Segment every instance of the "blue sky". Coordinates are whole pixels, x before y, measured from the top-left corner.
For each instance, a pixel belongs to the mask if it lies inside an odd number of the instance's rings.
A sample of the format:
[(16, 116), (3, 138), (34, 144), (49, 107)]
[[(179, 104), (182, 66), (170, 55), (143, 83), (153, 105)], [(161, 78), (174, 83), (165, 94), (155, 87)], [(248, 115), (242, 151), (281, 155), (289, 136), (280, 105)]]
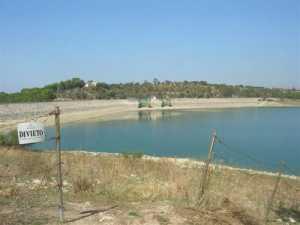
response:
[(42, 86), (49, 83), (78, 76), (86, 80), (92, 79), (111, 83), (133, 81), (151, 80), (155, 77), (161, 80), (205, 80), (216, 83), (243, 84), (266, 86), (300, 87), (300, 0), (227, 0), (193, 1), (187, 0), (127, 1), (69, 1), (53, 0), (49, 1), (31, 0), (0, 0), (0, 91), (17, 91), (24, 87)]

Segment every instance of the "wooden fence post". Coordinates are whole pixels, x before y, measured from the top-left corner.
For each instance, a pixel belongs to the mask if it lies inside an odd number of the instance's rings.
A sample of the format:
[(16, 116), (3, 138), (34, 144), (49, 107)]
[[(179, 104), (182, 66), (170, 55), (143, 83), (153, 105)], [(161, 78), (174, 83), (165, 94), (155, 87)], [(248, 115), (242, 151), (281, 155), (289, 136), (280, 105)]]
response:
[(280, 182), (283, 169), (284, 163), (282, 160), (279, 165), (278, 175), (276, 180), (274, 188), (268, 203), (265, 216), (265, 225), (267, 225), (269, 217), (269, 215), (271, 211), (274, 199), (278, 189)]
[(63, 185), (62, 170), (61, 151), (61, 140), (60, 121), (60, 109), (57, 105), (55, 108), (54, 114), (55, 118), (56, 138), (56, 148), (57, 152), (58, 170), (58, 175), (57, 180), (59, 192), (59, 218), (60, 222), (63, 222), (64, 220), (64, 213), (63, 194)]
[(209, 167), (211, 162), (213, 158), (213, 151), (216, 139), (216, 130), (213, 130), (211, 137), (211, 140), (208, 153), (208, 158), (206, 161), (203, 174), (202, 173), (202, 177), (201, 181), (199, 194), (198, 199), (198, 206), (201, 202), (201, 198), (202, 199), (204, 194), (207, 187), (209, 171)]

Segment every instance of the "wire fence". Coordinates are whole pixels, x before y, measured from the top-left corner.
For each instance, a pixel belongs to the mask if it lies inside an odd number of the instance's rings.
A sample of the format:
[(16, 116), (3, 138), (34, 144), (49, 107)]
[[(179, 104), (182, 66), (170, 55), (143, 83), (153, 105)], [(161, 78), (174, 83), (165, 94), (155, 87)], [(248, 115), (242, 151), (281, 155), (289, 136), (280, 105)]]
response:
[[(215, 147), (214, 156), (214, 161), (219, 164), (223, 164), (231, 166), (231, 165), (236, 166), (240, 166), (252, 168), (262, 170), (270, 170), (274, 172), (274, 170), (278, 171), (280, 166), (281, 164), (282, 166), (282, 172), (288, 174), (288, 175), (299, 176), (299, 170), (298, 172), (294, 169), (289, 166), (284, 162), (282, 161), (274, 163), (270, 162), (267, 162), (248, 153), (235, 147), (233, 147), (227, 143), (223, 139), (218, 136), (216, 136), (216, 143), (220, 145), (216, 149)], [(221, 146), (223, 148), (218, 148)]]
[[(208, 167), (211, 161), (211, 155), (213, 155), (213, 160), (218, 164), (224, 164), (230, 166), (234, 164), (240, 164), (242, 159), (243, 160), (249, 161), (251, 166), (259, 167), (263, 169), (270, 168), (277, 169), (278, 174), (272, 174), (275, 179), (270, 182), (269, 183), (268, 178), (265, 183), (267, 188), (265, 189), (266, 195), (263, 211), (264, 211), (264, 219), (265, 225), (269, 224), (270, 220), (270, 216), (272, 212), (276, 209), (278, 210), (286, 201), (288, 209), (292, 209), (297, 203), (296, 196), (289, 194), (297, 192), (296, 180), (290, 179), (283, 179), (283, 174), (288, 172), (289, 176), (294, 175), (298, 181), (298, 177), (297, 171), (292, 168), (282, 161), (281, 160), (278, 164), (271, 162), (268, 163), (263, 160), (252, 155), (235, 147), (233, 147), (217, 136), (215, 131), (213, 131), (211, 138), (213, 140), (210, 146), (210, 150), (208, 154), (208, 159), (206, 162), (206, 168)], [(202, 173), (202, 180), (198, 203), (198, 205), (201, 205), (206, 193), (210, 188), (208, 183), (211, 179), (210, 180), (211, 176), (216, 175), (215, 177), (218, 181), (220, 178), (217, 173)], [(230, 173), (230, 175), (224, 173), (225, 179), (236, 179), (235, 175)], [(212, 154), (211, 153), (211, 149), (213, 149)], [(243, 168), (245, 165), (243, 162)], [(287, 199), (289, 199), (287, 204)]]

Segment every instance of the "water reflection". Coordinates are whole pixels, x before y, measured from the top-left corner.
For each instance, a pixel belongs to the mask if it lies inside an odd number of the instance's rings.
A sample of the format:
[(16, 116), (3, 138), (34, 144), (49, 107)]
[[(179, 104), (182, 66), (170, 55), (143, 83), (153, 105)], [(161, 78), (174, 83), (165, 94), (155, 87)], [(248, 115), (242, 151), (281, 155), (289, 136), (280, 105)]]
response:
[(139, 111), (138, 114), (138, 119), (141, 120), (161, 120), (170, 119), (172, 117), (180, 114), (181, 113), (169, 110), (159, 110), (161, 111), (155, 110), (148, 110), (146, 111)]

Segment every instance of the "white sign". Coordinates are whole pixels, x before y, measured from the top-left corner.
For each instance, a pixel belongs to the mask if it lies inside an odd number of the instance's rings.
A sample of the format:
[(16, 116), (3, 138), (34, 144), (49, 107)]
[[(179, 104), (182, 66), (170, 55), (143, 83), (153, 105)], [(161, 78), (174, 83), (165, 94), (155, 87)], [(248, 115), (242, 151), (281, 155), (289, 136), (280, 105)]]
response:
[(27, 123), (19, 123), (17, 127), (19, 144), (26, 144), (42, 142), (45, 140), (45, 133), (44, 126), (42, 123), (34, 122), (29, 122)]

